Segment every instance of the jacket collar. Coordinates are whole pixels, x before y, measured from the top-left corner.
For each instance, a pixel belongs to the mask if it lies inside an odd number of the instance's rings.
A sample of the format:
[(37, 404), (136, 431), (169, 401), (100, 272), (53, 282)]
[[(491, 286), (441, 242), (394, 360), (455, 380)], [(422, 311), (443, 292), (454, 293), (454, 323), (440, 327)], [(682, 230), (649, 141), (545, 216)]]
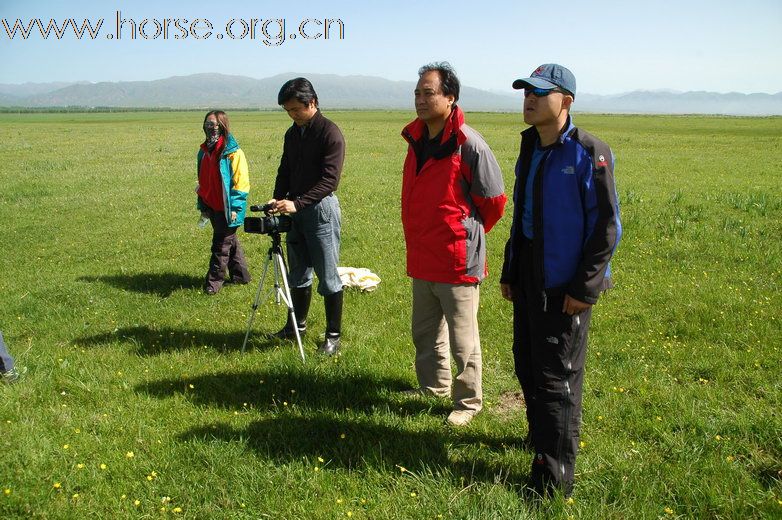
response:
[[(465, 142), (467, 138), (461, 128), (464, 124), (464, 114), (458, 105), (454, 105), (451, 114), (448, 119), (443, 130), (440, 144), (446, 144), (455, 134), (456, 138), (456, 143), (459, 147)], [(402, 136), (409, 142), (417, 142), (421, 140), (425, 134), (426, 124), (420, 118), (416, 118), (403, 129)]]
[[(575, 128), (572, 117), (569, 113), (566, 122), (564, 126), (565, 130), (561, 132), (556, 143), (554, 144), (563, 144), (569, 137)], [(530, 146), (539, 141), (539, 135), (537, 129), (533, 126), (521, 132), (523, 140), (531, 139)]]
[[(319, 108), (318, 108), (313, 116), (307, 123), (305, 126), (305, 129), (317, 128), (318, 126), (322, 125), (324, 118)], [(300, 128), (294, 121), (290, 129), (294, 130), (298, 133)]]
[[(239, 147), (239, 146), (233, 135), (230, 133), (225, 137), (221, 137), (221, 140), (223, 140), (224, 144), (221, 154), (221, 156), (225, 156), (236, 151)], [(202, 143), (200, 147), (204, 153), (210, 153), (205, 143)]]
[(225, 146), (223, 151), (223, 155), (235, 152), (239, 147), (238, 143), (235, 139), (233, 135), (229, 133), (226, 140)]

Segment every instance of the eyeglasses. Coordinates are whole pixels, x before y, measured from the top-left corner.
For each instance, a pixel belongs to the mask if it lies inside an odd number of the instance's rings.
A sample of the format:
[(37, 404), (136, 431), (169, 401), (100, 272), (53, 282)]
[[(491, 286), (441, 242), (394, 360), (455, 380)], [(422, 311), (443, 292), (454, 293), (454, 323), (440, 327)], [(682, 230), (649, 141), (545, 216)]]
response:
[(554, 92), (558, 92), (560, 93), (567, 94), (565, 92), (559, 89), (555, 88), (550, 89), (536, 88), (524, 88), (524, 96), (527, 97), (531, 94), (533, 94), (537, 97), (545, 97)]
[(206, 121), (204, 124), (204, 127), (207, 128), (214, 128), (219, 126), (219, 123), (214, 122), (210, 121)]

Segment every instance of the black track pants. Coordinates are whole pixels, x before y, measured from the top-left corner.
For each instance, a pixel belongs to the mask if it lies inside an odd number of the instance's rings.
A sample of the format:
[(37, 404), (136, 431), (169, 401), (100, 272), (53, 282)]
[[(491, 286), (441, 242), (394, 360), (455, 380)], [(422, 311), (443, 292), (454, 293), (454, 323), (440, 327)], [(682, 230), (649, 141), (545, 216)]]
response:
[(522, 283), (514, 287), (514, 328), (513, 349), (515, 368), (527, 406), (530, 435), (535, 451), (535, 456), (532, 463), (531, 482), (540, 492), (553, 485), (569, 495), (572, 490), (582, 411), (582, 394), (588, 330), (592, 309), (573, 317), (562, 312), (565, 291), (561, 289), (549, 289), (545, 293), (534, 290), (531, 281), (531, 269), (524, 269), (520, 279)]

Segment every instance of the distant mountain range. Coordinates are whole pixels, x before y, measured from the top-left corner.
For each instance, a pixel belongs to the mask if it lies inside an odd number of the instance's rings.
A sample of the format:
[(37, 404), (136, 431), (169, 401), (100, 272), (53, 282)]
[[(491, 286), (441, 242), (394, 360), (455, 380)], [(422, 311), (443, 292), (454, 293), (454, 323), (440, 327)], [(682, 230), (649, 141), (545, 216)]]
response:
[[(242, 108), (266, 109), (277, 108), (276, 95), (283, 81), (301, 75), (308, 77), (316, 87), (323, 107), (330, 109), (412, 109), (414, 81), (393, 81), (377, 77), (287, 73), (261, 79), (238, 76), (207, 73), (172, 77), (153, 81), (53, 83), (0, 84), (0, 107), (40, 108), (63, 107), (171, 108), (175, 109), (224, 107), (233, 109)], [(774, 94), (757, 94), (659, 91), (636, 91), (615, 95), (579, 94), (573, 110), (580, 112), (666, 114), (782, 115), (782, 92)], [(521, 94), (513, 92), (502, 93), (463, 86), (459, 104), (467, 111), (521, 111)]]

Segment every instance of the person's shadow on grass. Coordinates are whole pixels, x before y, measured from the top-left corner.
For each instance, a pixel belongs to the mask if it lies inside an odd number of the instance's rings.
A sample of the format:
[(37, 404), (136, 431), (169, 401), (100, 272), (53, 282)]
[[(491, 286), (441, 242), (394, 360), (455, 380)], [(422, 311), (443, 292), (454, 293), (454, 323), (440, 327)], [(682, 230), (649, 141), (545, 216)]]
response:
[(90, 276), (81, 276), (79, 281), (104, 283), (123, 290), (147, 294), (152, 294), (164, 298), (171, 296), (176, 290), (186, 290), (203, 287), (204, 278), (190, 275), (170, 272), (171, 273), (144, 273)]
[(262, 371), (235, 372), (203, 375), (185, 378), (171, 378), (145, 383), (136, 387), (137, 391), (160, 398), (183, 394), (194, 404), (221, 408), (237, 411), (272, 411), (282, 408), (316, 412), (327, 411), (338, 412), (353, 411), (370, 414), (381, 410), (394, 412), (399, 415), (414, 415), (423, 412), (446, 415), (450, 408), (450, 404), (441, 399), (404, 397), (401, 391), (412, 388), (408, 379), (383, 377), (368, 373), (353, 373), (344, 377), (337, 377), (317, 365), (317, 359), (307, 365), (300, 364)]
[[(75, 339), (74, 343), (83, 347), (98, 347), (114, 343), (131, 344), (140, 356), (152, 356), (167, 353), (208, 348), (216, 351), (227, 352), (240, 350), (245, 337), (245, 331), (238, 330), (230, 332), (218, 332), (199, 330), (184, 330), (165, 327), (159, 328), (143, 326), (122, 327), (111, 332), (107, 332)], [(247, 349), (265, 350), (281, 343), (269, 338), (264, 334), (252, 331), (248, 342)]]
[[(516, 451), (517, 440), (473, 429), (456, 429), (447, 427), (444, 420), (451, 404), (441, 399), (428, 399), (406, 396), (400, 392), (411, 387), (408, 379), (383, 377), (370, 373), (355, 373), (348, 376), (327, 372), (312, 365), (259, 371), (214, 374), (185, 378), (170, 378), (137, 385), (135, 391), (163, 399), (181, 395), (198, 407), (216, 407), (242, 414), (260, 414), (262, 418), (246, 427), (236, 427), (226, 423), (196, 426), (180, 434), (178, 438), (184, 442), (244, 442), (261, 457), (279, 463), (300, 461), (304, 457), (325, 468), (370, 468), (390, 472), (443, 470), (461, 480), (476, 480), (494, 483), (500, 480), (513, 487), (522, 487), (527, 475), (526, 464), (507, 464), (509, 447)], [(318, 456), (326, 462), (318, 464)]]
[(276, 464), (301, 463), (303, 458), (321, 469), (343, 469), (360, 470), (370, 468), (377, 471), (400, 474), (432, 473), (454, 479), (454, 485), (462, 486), (469, 482), (503, 483), (519, 490), (523, 489), (528, 475), (527, 464), (508, 463), (507, 449), (495, 447), (498, 440), (490, 434), (477, 434), (449, 428), (443, 424), (430, 422), (423, 428), (415, 421), (406, 421), (382, 415), (341, 414), (328, 411), (302, 411), (291, 410), (257, 420), (246, 427), (238, 427), (222, 422), (191, 428), (177, 437), (181, 442), (223, 443), (242, 442), (260, 457)]

